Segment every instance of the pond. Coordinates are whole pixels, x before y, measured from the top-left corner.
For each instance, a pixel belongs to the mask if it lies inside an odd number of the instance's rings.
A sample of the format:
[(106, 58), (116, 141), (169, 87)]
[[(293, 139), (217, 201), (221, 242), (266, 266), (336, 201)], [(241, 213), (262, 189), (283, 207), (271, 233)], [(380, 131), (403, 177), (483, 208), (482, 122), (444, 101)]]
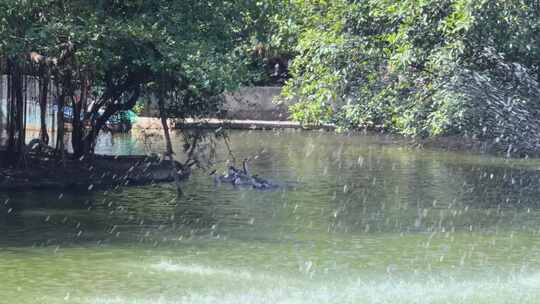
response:
[[(228, 185), (216, 186), (208, 173), (198, 172), (183, 185), (185, 196), (176, 201), (172, 184), (153, 185), (106, 191), (93, 189), (84, 193), (49, 191), (0, 194), (0, 303), (164, 303), (523, 303), (537, 303), (540, 296), (540, 160), (515, 160), (439, 150), (421, 150), (386, 136), (362, 135), (349, 136), (317, 131), (237, 131), (230, 134), (231, 145), (237, 158), (253, 157), (250, 170), (262, 176), (287, 183), (289, 187), (273, 191), (238, 189)], [(150, 147), (129, 134), (101, 140), (100, 152), (129, 154), (161, 149), (161, 142)], [(224, 162), (228, 155), (220, 144), (218, 157)], [(179, 135), (175, 135), (177, 147), (181, 144)]]

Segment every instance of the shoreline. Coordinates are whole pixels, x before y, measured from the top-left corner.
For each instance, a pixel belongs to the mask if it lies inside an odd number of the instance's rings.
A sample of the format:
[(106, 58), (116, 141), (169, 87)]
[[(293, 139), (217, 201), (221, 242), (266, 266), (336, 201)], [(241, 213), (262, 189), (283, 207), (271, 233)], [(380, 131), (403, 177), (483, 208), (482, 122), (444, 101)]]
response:
[[(135, 155), (131, 156), (120, 156), (94, 155), (93, 160), (79, 160), (68, 156), (64, 166), (54, 157), (30, 154), (25, 161), (25, 168), (0, 168), (0, 190), (5, 191), (67, 189), (88, 190), (117, 188), (123, 186), (130, 186), (174, 182), (175, 178), (171, 170), (171, 163), (154, 156)], [(179, 169), (178, 174), (181, 180), (188, 178), (191, 172), (187, 170), (183, 171), (180, 164), (175, 161), (175, 165)]]
[[(367, 135), (390, 136), (398, 142), (403, 144), (420, 148), (435, 149), (444, 149), (449, 151), (479, 154), (487, 154), (495, 156), (519, 159), (534, 157), (540, 157), (540, 151), (526, 155), (509, 154), (498, 147), (494, 143), (466, 137), (453, 135), (430, 138), (415, 138), (387, 132), (367, 129), (359, 129), (344, 132), (353, 135)], [(176, 119), (168, 119), (168, 125), (171, 130), (175, 130), (184, 128), (193, 129), (258, 130), (271, 130), (284, 129), (336, 131), (337, 127), (332, 124), (306, 125), (299, 122), (288, 120), (266, 120), (244, 119), (227, 119), (211, 118), (197, 119), (190, 118), (182, 120)], [(150, 117), (138, 117), (136, 122), (132, 126), (132, 131), (141, 131), (148, 130), (157, 131), (162, 129), (160, 118)], [(40, 129), (31, 125), (27, 127), (27, 131), (39, 133)], [(55, 134), (55, 129), (48, 128), (49, 134)]]
[[(299, 122), (288, 120), (267, 120), (245, 119), (231, 119), (209, 118), (196, 119), (192, 118), (182, 119), (174, 119), (168, 119), (168, 125), (171, 130), (175, 130), (184, 128), (199, 129), (210, 129), (255, 130), (290, 129), (305, 130), (313, 130), (336, 131), (337, 127), (332, 124), (315, 124), (307, 125)], [(416, 146), (428, 148), (446, 148), (458, 151), (478, 153), (494, 153), (501, 156), (504, 151), (497, 151), (494, 147), (495, 145), (488, 142), (461, 136), (451, 135), (432, 138), (418, 138), (408, 137), (398, 134), (370, 129), (359, 129), (344, 132), (351, 134), (359, 134), (382, 135), (394, 137), (398, 141), (405, 141)], [(161, 130), (162, 126), (159, 118), (151, 117), (138, 117), (131, 130), (137, 131), (146, 130)], [(26, 131), (35, 132), (39, 132), (40, 128), (29, 125)], [(51, 134), (55, 134), (55, 129), (49, 128), (46, 130)], [(66, 131), (70, 131), (69, 125), (67, 125)], [(539, 150), (537, 155), (540, 155)]]
[[(287, 120), (265, 120), (243, 119), (230, 119), (208, 118), (198, 119), (188, 118), (183, 120), (177, 119), (169, 119), (168, 122), (169, 127), (173, 129), (191, 128), (206, 129), (217, 129), (221, 128), (225, 129), (246, 130), (261, 130), (284, 129), (294, 129), (315, 130), (319, 129), (330, 130), (336, 130), (335, 126), (330, 124), (312, 125), (304, 125), (298, 122)], [(162, 127), (159, 118), (147, 117), (139, 117), (132, 127), (133, 130), (161, 129)]]

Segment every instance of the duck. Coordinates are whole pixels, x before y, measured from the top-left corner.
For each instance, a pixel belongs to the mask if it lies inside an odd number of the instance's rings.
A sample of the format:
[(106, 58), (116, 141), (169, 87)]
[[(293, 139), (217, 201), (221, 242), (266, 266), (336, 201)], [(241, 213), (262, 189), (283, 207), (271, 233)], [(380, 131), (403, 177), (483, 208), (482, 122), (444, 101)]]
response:
[(248, 159), (244, 159), (243, 164), (243, 168), (244, 174), (245, 174), (251, 177), (251, 181), (253, 188), (260, 189), (269, 189), (278, 187), (279, 186), (261, 177), (256, 174), (255, 175), (251, 175), (249, 174), (247, 165), (248, 163)]
[(225, 173), (221, 175), (216, 175), (217, 170), (213, 170), (209, 175), (214, 176), (214, 180), (217, 184), (222, 182), (226, 183), (230, 183), (234, 185), (238, 185), (243, 184), (243, 183), (247, 178), (248, 174), (244, 173), (247, 172), (247, 168), (245, 164), (244, 164), (242, 170), (238, 169), (232, 165), (228, 166), (226, 173)]
[(233, 166), (229, 166), (227, 173), (219, 175), (216, 174), (218, 170), (212, 170), (209, 174), (209, 175), (214, 177), (214, 181), (217, 185), (218, 184), (222, 182), (229, 183), (233, 183), (234, 180), (236, 175), (236, 170)]
[(274, 189), (279, 187), (279, 185), (272, 182), (261, 177), (257, 175), (253, 175), (252, 177), (253, 183), (253, 188), (264, 190), (270, 189)]
[(243, 172), (245, 175), (249, 175), (247, 167), (248, 159), (244, 159), (242, 163), (243, 171)]
[(242, 169), (239, 169), (233, 166), (229, 166), (226, 174), (220, 175), (216, 175), (216, 170), (214, 170), (209, 174), (214, 176), (214, 180), (216, 184), (225, 183), (230, 183), (234, 186), (250, 186), (255, 189), (263, 190), (277, 188), (277, 185), (257, 175), (250, 175), (248, 168), (248, 159), (244, 159), (242, 163)]
[(233, 174), (233, 185), (237, 186), (248, 185), (252, 185), (253, 183), (252, 178), (248, 171), (247, 164), (248, 160), (244, 159), (242, 163), (242, 170), (236, 169), (235, 167), (231, 166), (229, 167), (230, 171), (232, 168)]

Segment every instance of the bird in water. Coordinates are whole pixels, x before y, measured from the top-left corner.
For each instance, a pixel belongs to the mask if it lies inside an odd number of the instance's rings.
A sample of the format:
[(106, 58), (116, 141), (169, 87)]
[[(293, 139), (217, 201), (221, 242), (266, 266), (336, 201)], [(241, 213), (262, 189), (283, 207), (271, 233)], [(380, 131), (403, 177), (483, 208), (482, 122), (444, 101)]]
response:
[(272, 183), (267, 180), (256, 175), (251, 175), (248, 170), (248, 159), (244, 159), (242, 163), (242, 170), (238, 169), (232, 165), (228, 167), (227, 173), (222, 175), (215, 175), (216, 170), (212, 171), (209, 175), (214, 175), (214, 179), (216, 184), (225, 183), (230, 183), (235, 186), (251, 186), (256, 189), (262, 189), (260, 190), (268, 189), (277, 188), (278, 186)]
[(243, 171), (238, 169), (232, 165), (228, 166), (226, 173), (225, 173), (221, 175), (216, 175), (216, 170), (214, 170), (209, 174), (214, 176), (214, 180), (218, 183), (222, 182), (227, 183), (236, 184), (240, 184), (241, 179), (246, 179), (247, 175), (246, 173), (247, 171), (247, 167), (245, 164), (246, 159), (245, 161), (244, 159)]
[(257, 189), (271, 189), (276, 188), (279, 186), (275, 184), (270, 182), (267, 180), (262, 178), (257, 175), (253, 175), (252, 178), (252, 186)]

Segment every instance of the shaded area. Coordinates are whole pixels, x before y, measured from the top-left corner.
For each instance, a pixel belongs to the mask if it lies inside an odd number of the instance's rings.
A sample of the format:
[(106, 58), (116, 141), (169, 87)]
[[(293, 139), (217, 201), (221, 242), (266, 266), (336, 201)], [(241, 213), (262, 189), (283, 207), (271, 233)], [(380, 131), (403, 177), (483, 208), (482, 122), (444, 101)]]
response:
[[(75, 188), (81, 190), (87, 189), (91, 191), (94, 187), (117, 188), (122, 186), (147, 184), (161, 182), (170, 182), (175, 180), (174, 174), (171, 170), (171, 161), (160, 159), (156, 156), (114, 156), (94, 155), (91, 160), (79, 159), (71, 159), (60, 162), (50, 156), (39, 154), (31, 154), (25, 158), (25, 166), (21, 168), (11, 168), (3, 169), (0, 173), (0, 189), (4, 191), (19, 191), (31, 189), (60, 189)], [(182, 178), (188, 178), (190, 170), (182, 170), (181, 163), (175, 162), (178, 171)]]

